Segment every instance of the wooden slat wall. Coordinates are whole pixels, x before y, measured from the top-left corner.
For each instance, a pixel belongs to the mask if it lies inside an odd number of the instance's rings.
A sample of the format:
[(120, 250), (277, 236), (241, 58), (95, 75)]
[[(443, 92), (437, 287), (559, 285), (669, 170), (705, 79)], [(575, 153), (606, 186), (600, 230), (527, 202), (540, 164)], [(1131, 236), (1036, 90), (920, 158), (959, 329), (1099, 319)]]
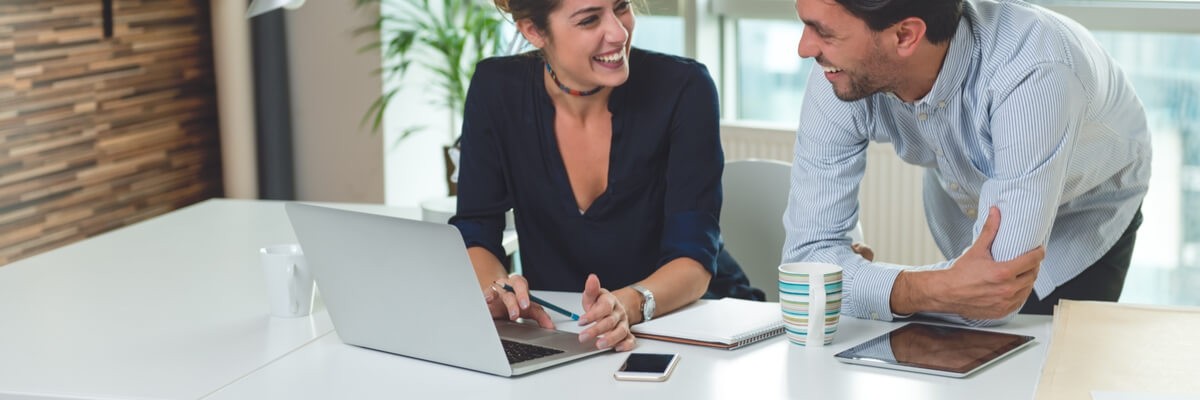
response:
[(1, 0), (0, 5), (0, 265), (130, 224), (221, 194), (218, 133), (207, 0), (113, 0), (113, 38), (103, 38), (102, 0)]

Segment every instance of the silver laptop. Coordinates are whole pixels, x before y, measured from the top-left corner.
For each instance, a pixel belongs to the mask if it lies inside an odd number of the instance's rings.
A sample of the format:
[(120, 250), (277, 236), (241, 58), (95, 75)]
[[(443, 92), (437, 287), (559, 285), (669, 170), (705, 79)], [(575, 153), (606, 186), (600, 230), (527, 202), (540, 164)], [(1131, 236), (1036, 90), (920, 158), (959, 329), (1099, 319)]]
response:
[(285, 208), (338, 335), (348, 344), (503, 376), (520, 375), (601, 352), (594, 347), (594, 340), (579, 344), (577, 334), (545, 329), (536, 326), (492, 319), (481, 292), (460, 233), (454, 226), (292, 203), (287, 203)]

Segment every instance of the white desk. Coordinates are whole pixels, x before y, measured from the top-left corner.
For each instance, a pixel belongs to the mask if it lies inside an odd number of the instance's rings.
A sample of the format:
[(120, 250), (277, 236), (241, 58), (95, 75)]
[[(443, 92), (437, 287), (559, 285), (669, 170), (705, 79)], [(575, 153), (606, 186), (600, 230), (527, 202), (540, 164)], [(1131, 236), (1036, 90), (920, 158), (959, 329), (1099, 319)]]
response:
[[(783, 336), (745, 348), (731, 351), (640, 339), (637, 351), (679, 353), (682, 360), (670, 380), (661, 383), (615, 381), (611, 375), (624, 360), (625, 354), (607, 353), (517, 378), (504, 378), (360, 348), (343, 344), (334, 332), (213, 394), (209, 399), (319, 399), (342, 398), (367, 399), (422, 398), (552, 399), (573, 398), (733, 399), (773, 399), (784, 398), (831, 399), (1032, 399), (1046, 350), (1051, 318), (1042, 316), (1021, 316), (1000, 330), (1036, 336), (1036, 344), (964, 380), (837, 363), (832, 354), (894, 328), (900, 324), (844, 318), (835, 344), (824, 348), (804, 348), (789, 344)], [(578, 295), (538, 291), (538, 295), (562, 305), (577, 304)], [(573, 325), (557, 317), (560, 327)], [(429, 329), (437, 329), (437, 323), (428, 323)]]
[[(43, 254), (0, 267), (0, 398), (198, 399), (465, 398), (610, 398), (616, 396), (635, 398), (813, 398), (1030, 399), (1048, 343), (1049, 317), (1021, 317), (1002, 329), (1037, 336), (1038, 343), (1007, 360), (962, 380), (839, 364), (831, 354), (899, 325), (845, 318), (835, 346), (807, 350), (789, 344), (782, 337), (732, 352), (642, 339), (637, 351), (681, 353), (683, 360), (672, 378), (664, 383), (618, 382), (610, 377), (625, 355), (608, 353), (518, 378), (508, 379), (344, 345), (333, 331), (327, 314), (319, 307), (311, 317), (292, 319), (269, 318), (257, 249), (262, 246), (295, 241), (280, 202), (212, 200)], [(408, 217), (420, 215), (416, 209), (339, 205), (343, 208)], [(572, 294), (542, 293), (559, 304), (577, 304)], [(517, 246), (512, 234), (505, 237), (506, 249)]]
[[(48, 396), (79, 398), (198, 399), (333, 331), (327, 314), (319, 307), (312, 316), (292, 319), (270, 318), (257, 249), (265, 245), (296, 242), (281, 202), (225, 200), (211, 200), (137, 224), (0, 267), (0, 398)], [(334, 205), (341, 208), (419, 219), (419, 210), (370, 205)], [(508, 234), (504, 245), (515, 249), (515, 234)]]

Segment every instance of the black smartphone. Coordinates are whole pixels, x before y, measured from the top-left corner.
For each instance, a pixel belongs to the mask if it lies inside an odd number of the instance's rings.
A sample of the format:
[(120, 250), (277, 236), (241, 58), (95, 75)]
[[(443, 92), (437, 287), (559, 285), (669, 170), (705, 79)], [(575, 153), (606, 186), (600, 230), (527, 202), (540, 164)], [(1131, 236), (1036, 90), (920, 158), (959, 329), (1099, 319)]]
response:
[(675, 354), (639, 353), (631, 353), (627, 358), (618, 371), (614, 373), (614, 378), (620, 380), (643, 381), (664, 381), (670, 376), (679, 360), (679, 356)]

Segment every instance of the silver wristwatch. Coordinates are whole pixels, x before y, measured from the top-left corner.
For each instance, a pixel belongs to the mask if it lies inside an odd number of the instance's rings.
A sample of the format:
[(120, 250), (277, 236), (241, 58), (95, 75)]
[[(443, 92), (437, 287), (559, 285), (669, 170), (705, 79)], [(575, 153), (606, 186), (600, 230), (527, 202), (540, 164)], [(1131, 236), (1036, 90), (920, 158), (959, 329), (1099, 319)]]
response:
[(648, 289), (640, 285), (635, 284), (630, 287), (642, 295), (643, 299), (642, 311), (643, 321), (650, 321), (654, 315), (656, 305), (653, 293)]

